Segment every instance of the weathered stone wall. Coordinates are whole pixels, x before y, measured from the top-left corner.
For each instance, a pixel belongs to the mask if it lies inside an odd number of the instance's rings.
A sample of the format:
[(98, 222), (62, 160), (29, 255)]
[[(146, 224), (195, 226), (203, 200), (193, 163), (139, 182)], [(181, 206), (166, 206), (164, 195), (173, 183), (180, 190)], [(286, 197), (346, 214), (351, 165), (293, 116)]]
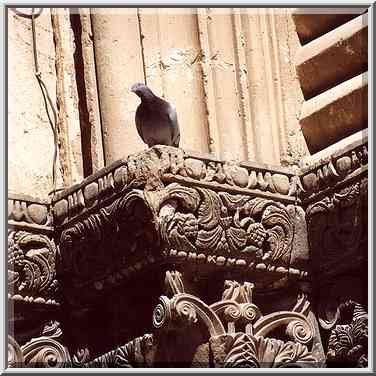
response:
[[(52, 190), (52, 165), (54, 145), (53, 140), (53, 134), (44, 108), (43, 99), (37, 80), (34, 74), (34, 66), (32, 48), (32, 41), (31, 20), (17, 14), (9, 8), (8, 13), (8, 176), (9, 190), (18, 193), (25, 193), (40, 197), (47, 198), (48, 192)], [(38, 41), (38, 53), (41, 73), (53, 101), (56, 102), (56, 72), (55, 68), (56, 60), (50, 10), (46, 9), (37, 19), (36, 34)], [(29, 14), (31, 9), (19, 9)]]
[[(146, 80), (156, 93), (175, 103), (181, 128), (183, 148), (200, 152), (208, 152), (219, 158), (256, 161), (266, 163), (288, 165), (296, 164), (308, 152), (297, 122), (303, 99), (292, 61), (299, 44), (289, 9), (129, 9), (46, 9), (36, 19), (36, 44), (43, 78), (58, 112), (58, 187), (68, 187), (115, 160), (146, 148), (138, 137), (134, 124), (134, 114), (139, 99), (128, 90), (134, 82)], [(22, 17), (9, 8), (8, 14), (9, 68), (9, 187), (11, 191), (45, 198), (52, 189), (53, 136), (44, 107), (43, 100), (34, 72), (32, 49), (31, 18)], [(31, 9), (22, 9), (23, 13), (30, 14)]]
[(136, 81), (145, 81), (158, 93), (176, 104), (181, 128), (183, 148), (203, 152), (210, 152), (219, 158), (260, 161), (276, 164), (294, 164), (306, 152), (304, 142), (299, 133), (297, 119), (301, 105), (302, 97), (292, 64), (292, 59), (299, 44), (288, 9), (162, 9), (135, 9), (129, 10), (97, 9), (92, 11), (93, 31), (103, 129), (104, 149), (107, 163), (133, 152), (139, 151), (144, 147), (139, 139), (133, 123), (138, 100), (129, 90), (130, 85)]

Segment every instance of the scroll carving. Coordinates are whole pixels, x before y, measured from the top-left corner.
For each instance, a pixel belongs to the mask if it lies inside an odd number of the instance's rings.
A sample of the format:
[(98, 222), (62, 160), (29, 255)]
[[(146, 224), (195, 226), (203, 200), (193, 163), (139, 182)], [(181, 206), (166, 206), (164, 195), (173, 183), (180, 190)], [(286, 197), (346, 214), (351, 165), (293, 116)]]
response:
[(70, 367), (70, 357), (68, 352), (64, 346), (59, 341), (62, 333), (58, 322), (54, 321), (46, 324), (41, 337), (34, 338), (21, 347), (13, 338), (9, 336), (8, 349), (8, 361), (9, 367), (47, 368), (66, 367)]
[[(296, 304), (291, 311), (274, 312), (264, 316), (259, 308), (252, 301), (253, 284), (246, 282), (242, 285), (236, 281), (226, 281), (222, 300), (209, 306), (193, 295), (182, 293), (177, 293), (170, 299), (165, 296), (160, 296), (160, 301), (154, 311), (153, 318), (154, 327), (160, 331), (184, 331), (187, 326), (193, 329), (199, 321), (206, 326), (208, 333), (208, 339), (213, 349), (216, 366), (235, 367), (265, 367), (304, 366), (308, 363), (315, 363), (316, 359), (309, 350), (314, 334), (314, 329), (307, 317), (310, 306), (305, 295), (299, 296)], [(285, 342), (279, 339), (266, 337), (277, 328), (285, 328), (285, 335), (293, 340)]]

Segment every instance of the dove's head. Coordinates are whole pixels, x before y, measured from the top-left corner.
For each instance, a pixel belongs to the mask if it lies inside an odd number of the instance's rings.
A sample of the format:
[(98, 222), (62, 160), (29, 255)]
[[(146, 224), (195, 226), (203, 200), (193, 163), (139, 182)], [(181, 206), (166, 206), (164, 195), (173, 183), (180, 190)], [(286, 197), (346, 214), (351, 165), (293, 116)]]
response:
[(140, 100), (150, 98), (154, 96), (152, 92), (145, 84), (141, 83), (136, 83), (129, 89), (133, 92), (139, 97), (142, 99)]

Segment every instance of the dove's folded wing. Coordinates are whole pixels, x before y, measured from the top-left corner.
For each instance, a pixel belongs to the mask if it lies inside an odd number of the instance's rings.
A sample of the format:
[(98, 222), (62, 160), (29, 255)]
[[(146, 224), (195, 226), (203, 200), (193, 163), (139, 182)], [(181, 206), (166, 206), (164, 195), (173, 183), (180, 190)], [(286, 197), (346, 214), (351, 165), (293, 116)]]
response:
[(178, 147), (179, 146), (180, 138), (180, 132), (177, 117), (176, 109), (170, 103), (168, 114), (170, 122), (172, 134), (171, 141), (172, 139), (172, 146)]

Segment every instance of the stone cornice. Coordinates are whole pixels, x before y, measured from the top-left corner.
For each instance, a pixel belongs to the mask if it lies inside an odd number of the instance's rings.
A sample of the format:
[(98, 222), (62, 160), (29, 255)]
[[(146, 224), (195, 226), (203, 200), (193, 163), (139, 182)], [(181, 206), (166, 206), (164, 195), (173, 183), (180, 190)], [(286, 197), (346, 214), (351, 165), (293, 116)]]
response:
[(251, 162), (241, 162), (221, 161), (208, 155), (203, 155), (170, 147), (158, 146), (117, 161), (81, 182), (57, 194), (53, 204), (56, 227), (64, 226), (83, 214), (95, 211), (97, 207), (104, 206), (120, 195), (123, 190), (134, 188), (152, 190), (166, 183), (176, 182), (186, 186), (194, 186), (232, 193), (275, 200), (276, 202), (307, 205), (323, 195), (328, 189), (339, 188), (358, 177), (367, 173), (368, 155), (368, 138), (367, 131), (362, 131), (327, 149), (331, 152), (321, 153), (306, 160), (306, 165), (294, 172), (286, 168)]
[[(264, 275), (270, 273), (281, 276), (285, 275), (305, 279), (308, 275), (308, 249), (305, 216), (313, 214), (312, 205), (335, 191), (339, 192), (354, 182), (363, 179), (367, 172), (367, 135), (361, 132), (330, 148), (329, 152), (309, 159), (307, 164), (294, 173), (288, 169), (249, 162), (225, 162), (212, 157), (165, 146), (157, 146), (118, 161), (71, 187), (57, 194), (52, 204), (17, 195), (9, 195), (8, 224), (16, 230), (24, 230), (34, 233), (49, 234), (59, 239), (57, 243), (63, 253), (71, 254), (66, 269), (72, 274), (73, 266), (79, 280), (82, 276), (81, 266), (70, 264), (78, 254), (82, 255), (82, 241), (93, 247), (98, 245), (97, 239), (116, 236), (119, 226), (133, 226), (137, 224), (133, 218), (127, 225), (129, 215), (134, 215), (135, 206), (140, 205), (148, 220), (149, 233), (153, 233), (151, 242), (161, 247), (160, 254), (135, 254), (124, 263), (119, 260), (110, 273), (96, 273), (88, 279), (83, 279), (77, 284), (90, 286), (99, 291), (133, 275), (143, 269), (162, 262), (182, 263), (195, 266), (201, 264), (207, 268), (216, 268), (241, 271), (242, 274)], [(91, 262), (102, 264), (104, 258), (90, 251)], [(78, 253), (71, 246), (80, 248)]]
[(356, 180), (358, 180), (367, 175), (368, 169), (368, 131), (361, 131), (334, 145), (321, 153), (317, 153), (316, 157), (307, 159), (307, 166), (303, 167), (299, 174), (301, 185), (301, 190), (299, 194), (303, 204), (306, 205), (318, 200), (329, 192), (338, 190)]
[(10, 193), (8, 196), (8, 225), (13, 228), (22, 229), (49, 234), (53, 232), (53, 219), (50, 210), (50, 203), (47, 201), (25, 195), (16, 194)]
[[(117, 161), (85, 179), (81, 182), (57, 193), (53, 202), (19, 194), (8, 194), (8, 224), (12, 226), (24, 227), (43, 232), (53, 232), (53, 226), (64, 227), (84, 214), (89, 214), (113, 201), (125, 190), (134, 188), (150, 190), (156, 189), (166, 183), (176, 182), (186, 186), (193, 186), (231, 193), (271, 199), (282, 203), (307, 205), (322, 196), (329, 190), (338, 188), (367, 173), (368, 153), (368, 131), (362, 131), (332, 146), (325, 153), (319, 153), (302, 163), (303, 167), (294, 172), (286, 168), (251, 162), (243, 162), (221, 161), (211, 156), (164, 146), (157, 146)], [(53, 207), (54, 220), (50, 212)]]
[(150, 190), (160, 187), (165, 183), (176, 182), (188, 186), (195, 186), (237, 194), (261, 197), (285, 203), (296, 203), (296, 176), (290, 170), (282, 168), (248, 162), (239, 163), (221, 161), (206, 155), (198, 155), (194, 153), (187, 153), (180, 149), (162, 146), (157, 146), (147, 150), (118, 161), (89, 177), (79, 184), (73, 186), (57, 195), (53, 204), (56, 227), (64, 226), (82, 214), (88, 212), (92, 212), (97, 207), (101, 207), (115, 198), (124, 190), (135, 188)]

